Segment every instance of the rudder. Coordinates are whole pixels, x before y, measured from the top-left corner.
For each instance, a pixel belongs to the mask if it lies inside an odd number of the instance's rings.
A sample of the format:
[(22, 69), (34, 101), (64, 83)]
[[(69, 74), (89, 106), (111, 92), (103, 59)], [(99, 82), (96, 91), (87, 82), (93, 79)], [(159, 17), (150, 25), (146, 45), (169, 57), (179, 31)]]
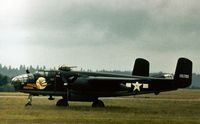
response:
[(148, 61), (142, 58), (137, 58), (135, 61), (134, 67), (133, 68), (132, 75), (139, 76), (149, 76), (149, 65), (150, 65)]
[(180, 88), (184, 88), (190, 86), (192, 81), (192, 61), (186, 58), (179, 58), (177, 64), (176, 70), (175, 72), (174, 79), (176, 82), (178, 87)]

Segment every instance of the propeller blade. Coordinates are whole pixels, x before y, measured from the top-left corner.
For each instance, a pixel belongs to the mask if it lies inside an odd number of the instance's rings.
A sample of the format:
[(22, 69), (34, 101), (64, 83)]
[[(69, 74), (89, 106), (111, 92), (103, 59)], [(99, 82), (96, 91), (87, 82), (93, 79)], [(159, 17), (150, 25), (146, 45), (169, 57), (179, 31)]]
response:
[(70, 77), (66, 77), (62, 72), (60, 75), (62, 80), (64, 83), (68, 83), (69, 84), (74, 82), (78, 77), (78, 75), (77, 74), (69, 76)]

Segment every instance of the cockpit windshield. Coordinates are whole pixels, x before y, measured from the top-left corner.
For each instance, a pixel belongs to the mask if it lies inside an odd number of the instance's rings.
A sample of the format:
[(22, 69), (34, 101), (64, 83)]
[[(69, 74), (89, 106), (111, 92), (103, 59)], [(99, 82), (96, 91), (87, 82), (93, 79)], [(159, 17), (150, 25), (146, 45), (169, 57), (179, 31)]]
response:
[(37, 76), (41, 76), (44, 77), (45, 76), (45, 72), (43, 71), (37, 71), (33, 74)]

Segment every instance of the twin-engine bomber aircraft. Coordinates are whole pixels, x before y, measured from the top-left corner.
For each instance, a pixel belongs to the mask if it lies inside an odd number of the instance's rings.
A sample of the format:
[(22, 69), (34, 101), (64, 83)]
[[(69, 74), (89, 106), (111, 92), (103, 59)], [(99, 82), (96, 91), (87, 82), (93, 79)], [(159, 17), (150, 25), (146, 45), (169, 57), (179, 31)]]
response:
[(109, 97), (124, 96), (151, 93), (159, 94), (160, 92), (167, 91), (176, 90), (179, 88), (183, 88), (187, 87), (191, 85), (192, 75), (192, 61), (185, 58), (181, 58), (178, 60), (176, 70), (173, 79), (162, 78), (154, 77), (149, 77), (149, 63), (146, 59), (138, 58), (135, 62), (134, 69), (133, 67), (132, 75), (124, 75), (104, 73), (85, 72), (77, 71), (72, 71), (70, 67), (61, 67), (57, 70), (41, 70), (36, 72), (32, 74), (27, 69), (27, 73), (22, 75), (17, 76), (12, 79), (12, 83), (17, 91), (27, 93), (29, 94), (27, 106), (32, 104), (32, 96), (45, 95), (50, 96), (48, 100), (54, 100), (53, 96), (62, 96), (62, 99), (58, 100), (56, 104), (58, 106), (69, 106), (68, 101), (84, 101), (93, 102), (92, 107), (104, 107), (104, 103), (98, 97)]

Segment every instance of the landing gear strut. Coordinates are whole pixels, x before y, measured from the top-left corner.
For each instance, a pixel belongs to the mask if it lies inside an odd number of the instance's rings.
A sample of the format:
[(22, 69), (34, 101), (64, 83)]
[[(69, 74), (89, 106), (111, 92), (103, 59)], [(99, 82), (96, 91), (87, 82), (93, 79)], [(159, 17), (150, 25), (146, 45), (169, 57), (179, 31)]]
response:
[(103, 101), (99, 100), (95, 100), (94, 102), (93, 100), (92, 107), (98, 108), (102, 108), (106, 106), (104, 104)]
[(57, 101), (56, 106), (63, 106), (68, 107), (69, 106), (67, 97), (63, 97), (63, 98)]
[(54, 100), (55, 98), (54, 99), (52, 95), (50, 95), (48, 99), (50, 100)]
[(24, 105), (27, 106), (32, 106), (32, 95), (30, 93), (27, 100), (29, 101)]

